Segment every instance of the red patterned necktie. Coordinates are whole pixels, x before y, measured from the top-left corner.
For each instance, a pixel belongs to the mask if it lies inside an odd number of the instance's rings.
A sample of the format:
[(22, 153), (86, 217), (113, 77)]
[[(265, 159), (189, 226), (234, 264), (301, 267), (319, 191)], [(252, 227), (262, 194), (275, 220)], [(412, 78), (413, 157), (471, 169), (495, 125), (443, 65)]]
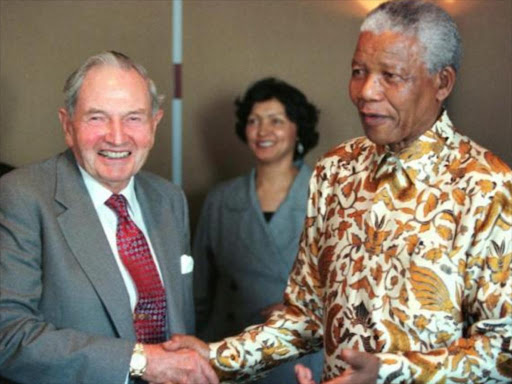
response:
[(147, 242), (145, 236), (128, 215), (126, 198), (122, 195), (114, 194), (104, 203), (118, 215), (118, 221), (116, 235), (117, 246), (120, 257), (131, 276), (137, 288), (138, 298), (134, 311), (133, 318), (137, 341), (144, 343), (158, 343), (165, 340), (166, 307), (165, 292)]

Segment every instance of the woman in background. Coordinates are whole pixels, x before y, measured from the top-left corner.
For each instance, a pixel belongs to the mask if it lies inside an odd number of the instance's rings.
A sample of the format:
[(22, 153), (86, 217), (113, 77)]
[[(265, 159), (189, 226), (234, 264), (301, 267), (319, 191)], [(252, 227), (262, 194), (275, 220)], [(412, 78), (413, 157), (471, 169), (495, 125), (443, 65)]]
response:
[[(302, 160), (304, 155), (318, 143), (318, 134), (316, 127), (318, 120), (318, 111), (297, 88), (275, 78), (267, 78), (254, 83), (241, 99), (236, 100), (236, 132), (240, 139), (247, 144), (255, 159), (255, 167), (250, 173), (220, 184), (209, 193), (203, 206), (193, 246), (193, 255), (195, 259), (194, 283), (197, 330), (198, 336), (206, 341), (217, 341), (225, 337), (234, 335), (250, 325), (262, 323), (273, 311), (281, 308), (288, 276), (296, 256), (306, 211), (308, 186), (311, 170)], [(295, 382), (293, 367), (299, 360), (276, 367), (264, 378), (257, 381), (261, 384), (282, 384)], [(319, 383), (322, 365), (322, 357), (320, 352), (300, 358), (301, 363), (312, 368)]]

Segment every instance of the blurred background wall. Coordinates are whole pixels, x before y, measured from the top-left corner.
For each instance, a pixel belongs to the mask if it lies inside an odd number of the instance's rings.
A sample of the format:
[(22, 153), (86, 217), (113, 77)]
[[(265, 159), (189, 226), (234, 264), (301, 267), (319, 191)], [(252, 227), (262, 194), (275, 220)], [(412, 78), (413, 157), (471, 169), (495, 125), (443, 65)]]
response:
[[(359, 121), (347, 93), (351, 59), (361, 21), (370, 6), (377, 4), (378, 0), (183, 0), (183, 186), (190, 202), (192, 225), (196, 222), (201, 203), (208, 189), (218, 182), (248, 171), (253, 166), (248, 151), (234, 135), (233, 101), (253, 82), (268, 75), (279, 77), (299, 87), (320, 109), (320, 143), (306, 159), (311, 166), (320, 155), (339, 142), (362, 134)], [(170, 104), (173, 88), (172, 57), (172, 2), (160, 0), (145, 1), (119, 0), (0, 0), (0, 161), (20, 166), (46, 158), (65, 148), (57, 116), (57, 108), (62, 105), (62, 88), (65, 78), (88, 56), (103, 50), (114, 49), (125, 53), (146, 66), (159, 88), (167, 97), (156, 143), (145, 168), (167, 178), (171, 178), (171, 133)], [(510, 165), (512, 161), (512, 0), (438, 0), (440, 4), (452, 14), (459, 25), (463, 39), (465, 54), (455, 90), (447, 105), (454, 121), (462, 131), (499, 155)]]

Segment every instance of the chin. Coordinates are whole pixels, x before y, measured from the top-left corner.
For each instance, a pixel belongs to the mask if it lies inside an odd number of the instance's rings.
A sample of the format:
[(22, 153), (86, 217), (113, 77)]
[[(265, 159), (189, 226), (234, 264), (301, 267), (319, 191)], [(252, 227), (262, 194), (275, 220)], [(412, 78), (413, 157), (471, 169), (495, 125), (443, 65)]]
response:
[(367, 138), (375, 144), (378, 145), (384, 145), (389, 144), (389, 137), (385, 137), (385, 136), (381, 134), (377, 134), (373, 133), (370, 131), (365, 129), (365, 134)]

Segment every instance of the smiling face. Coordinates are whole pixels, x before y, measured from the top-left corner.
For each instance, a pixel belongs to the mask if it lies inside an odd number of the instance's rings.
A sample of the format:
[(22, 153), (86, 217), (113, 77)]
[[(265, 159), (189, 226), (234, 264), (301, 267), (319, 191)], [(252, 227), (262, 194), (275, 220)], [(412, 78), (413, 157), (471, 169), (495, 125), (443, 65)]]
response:
[(153, 144), (157, 125), (162, 116), (162, 111), (158, 111), (153, 117), (147, 83), (134, 69), (127, 70), (112, 66), (96, 66), (89, 70), (84, 79), (78, 94), (77, 102), (72, 116), (64, 109), (59, 109), (59, 116), (64, 132), (67, 145), (72, 150), (79, 165), (100, 183), (116, 194), (128, 184), (131, 177), (137, 173), (143, 165)]
[(286, 114), (285, 108), (282, 103), (275, 99), (255, 103), (247, 120), (246, 129), (246, 137), (248, 145), (258, 162), (262, 163), (293, 162), (294, 153), (297, 135), (297, 129), (296, 124), (289, 120)]
[(424, 132), (432, 127), (440, 112), (443, 97), (439, 94), (439, 74), (430, 75), (422, 58), (422, 47), (416, 38), (398, 33), (386, 32), (379, 34), (368, 32), (361, 32), (352, 63), (352, 74), (349, 87), (350, 97), (358, 110), (366, 136), (376, 144), (384, 145), (389, 144), (392, 150), (399, 150), (407, 146)]

